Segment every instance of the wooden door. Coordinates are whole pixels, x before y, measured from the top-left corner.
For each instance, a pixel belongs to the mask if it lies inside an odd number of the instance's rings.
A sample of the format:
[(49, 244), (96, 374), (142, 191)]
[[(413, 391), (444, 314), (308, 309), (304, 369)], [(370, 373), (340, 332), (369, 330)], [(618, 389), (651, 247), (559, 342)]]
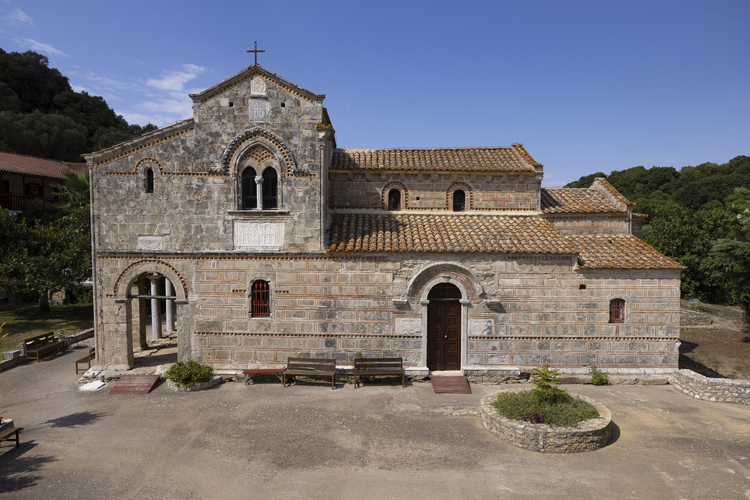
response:
[(461, 306), (459, 300), (431, 300), (428, 306), (427, 351), (427, 367), (432, 371), (453, 370), (460, 370), (461, 342)]

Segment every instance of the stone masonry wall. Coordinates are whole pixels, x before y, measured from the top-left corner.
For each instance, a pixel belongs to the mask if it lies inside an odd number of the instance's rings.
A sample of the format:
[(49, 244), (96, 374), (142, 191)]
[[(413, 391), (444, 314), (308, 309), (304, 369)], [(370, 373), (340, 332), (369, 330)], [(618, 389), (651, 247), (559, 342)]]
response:
[(545, 214), (543, 217), (551, 223), (561, 234), (570, 236), (630, 234), (630, 226), (625, 213), (616, 213), (618, 214), (576, 216), (552, 214)]
[(333, 208), (387, 208), (387, 192), (394, 188), (401, 190), (401, 205), (403, 210), (416, 209), (452, 210), (452, 194), (454, 190), (461, 189), (466, 193), (466, 210), (539, 210), (540, 198), (540, 182), (532, 175), (514, 175), (501, 173), (461, 174), (453, 173), (385, 172), (353, 172), (330, 170), (329, 174), (330, 182), (330, 203)]
[[(676, 367), (679, 330), (679, 272), (629, 271), (574, 271), (570, 258), (516, 258), (467, 254), (463, 255), (377, 256), (368, 258), (316, 256), (163, 256), (160, 260), (179, 270), (189, 291), (187, 303), (178, 310), (180, 355), (227, 368), (283, 364), (289, 356), (312, 356), (345, 360), (358, 351), (371, 356), (403, 355), (409, 366), (424, 366), (423, 296), (430, 290), (412, 284), (413, 279), (429, 273), (429, 266), (441, 261), (437, 274), (470, 284), (474, 278), (484, 294), (469, 297), (464, 367), (487, 368), (525, 367), (548, 363), (558, 366), (578, 367), (593, 363), (603, 367)], [(271, 283), (271, 318), (250, 318), (249, 286), (259, 278)], [(104, 332), (113, 347), (127, 319), (116, 319), (129, 313), (109, 295)], [(112, 290), (122, 270), (138, 259), (125, 256), (100, 260), (103, 289)], [(619, 325), (608, 324), (608, 307), (610, 298), (626, 299), (626, 322)], [(139, 264), (146, 270), (149, 262)]]

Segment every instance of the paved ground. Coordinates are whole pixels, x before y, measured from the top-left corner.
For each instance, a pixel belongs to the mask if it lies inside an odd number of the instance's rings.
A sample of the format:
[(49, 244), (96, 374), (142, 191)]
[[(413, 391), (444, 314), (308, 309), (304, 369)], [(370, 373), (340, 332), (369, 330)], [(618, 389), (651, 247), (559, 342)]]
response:
[(108, 395), (108, 387), (96, 393), (80, 392), (73, 367), (83, 348), (47, 361), (19, 366), (0, 374), (0, 409), (24, 428), (20, 450), (5, 442), (0, 449), (0, 498), (117, 499), (393, 498), (428, 499), (485, 498), (678, 498), (750, 499), (750, 407), (696, 401), (667, 386), (568, 386), (572, 390), (599, 400), (611, 409), (616, 427), (614, 441), (600, 451), (570, 455), (545, 455), (518, 449), (485, 432), (476, 413), (480, 398), (500, 387), (473, 385), (473, 395), (437, 395), (426, 382), (406, 386), (378, 384), (357, 389), (339, 384), (333, 392), (325, 382), (282, 388), (279, 383), (264, 382), (248, 387), (232, 382), (202, 393), (174, 393), (162, 384), (146, 395)]

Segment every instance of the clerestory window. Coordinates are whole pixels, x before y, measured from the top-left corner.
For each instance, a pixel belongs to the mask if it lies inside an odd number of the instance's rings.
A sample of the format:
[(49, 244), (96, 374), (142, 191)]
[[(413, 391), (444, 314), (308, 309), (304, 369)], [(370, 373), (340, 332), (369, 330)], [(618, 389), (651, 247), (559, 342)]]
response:
[(453, 212), (460, 212), (465, 211), (465, 192), (462, 190), (456, 190), (453, 194)]
[(147, 168), (145, 171), (145, 189), (146, 193), (154, 193), (154, 174), (152, 168)]
[(400, 190), (396, 189), (391, 189), (388, 194), (388, 211), (396, 211), (401, 210), (401, 194)]

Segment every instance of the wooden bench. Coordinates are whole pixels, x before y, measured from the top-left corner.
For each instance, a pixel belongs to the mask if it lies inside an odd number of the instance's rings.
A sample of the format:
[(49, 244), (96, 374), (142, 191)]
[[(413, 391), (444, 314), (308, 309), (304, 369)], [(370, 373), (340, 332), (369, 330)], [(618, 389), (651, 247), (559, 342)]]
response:
[(34, 359), (39, 362), (41, 357), (47, 354), (58, 350), (64, 352), (66, 348), (66, 342), (55, 337), (53, 332), (40, 335), (24, 340), (25, 360)]
[(248, 381), (253, 382), (253, 376), (257, 374), (272, 374), (276, 375), (279, 380), (283, 382), (283, 378), (282, 376), (285, 370), (284, 368), (269, 368), (265, 369), (249, 369), (243, 370), (244, 380), (244, 384), (248, 386)]
[(287, 368), (283, 372), (283, 378), (282, 383), (285, 388), (287, 376), (303, 376), (317, 378), (331, 377), (332, 389), (335, 389), (336, 361), (332, 359), (296, 358), (288, 358)]
[[(0, 442), (7, 441), (16, 441), (16, 448), (19, 448), (20, 442), (20, 438), (19, 433), (21, 429), (20, 428), (10, 427), (0, 432)], [(7, 438), (7, 436), (14, 434), (15, 432), (15, 438)]]
[(405, 373), (403, 367), (403, 361), (401, 357), (396, 358), (354, 358), (354, 386), (357, 387), (357, 376), (363, 377), (388, 376), (396, 376), (400, 375), (402, 379), (402, 387), (405, 387)]
[[(75, 362), (76, 374), (84, 373), (90, 369), (92, 365), (92, 362), (95, 358), (95, 348), (90, 348), (88, 355), (81, 358)], [(85, 368), (80, 368), (79, 365), (85, 365)]]

